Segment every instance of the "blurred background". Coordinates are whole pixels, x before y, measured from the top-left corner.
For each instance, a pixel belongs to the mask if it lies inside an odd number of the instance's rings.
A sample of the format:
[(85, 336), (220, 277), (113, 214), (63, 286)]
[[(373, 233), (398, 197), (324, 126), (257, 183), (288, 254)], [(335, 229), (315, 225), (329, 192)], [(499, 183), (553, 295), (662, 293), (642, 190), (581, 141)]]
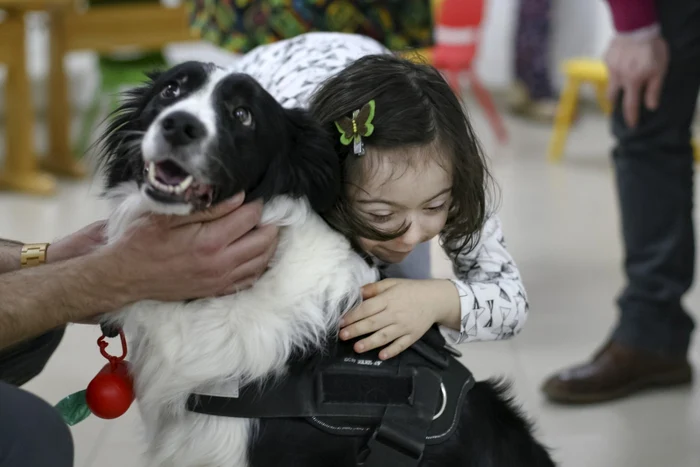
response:
[[(615, 298), (624, 284), (618, 207), (610, 155), (613, 144), (608, 115), (610, 107), (603, 94), (607, 77), (601, 58), (613, 33), (609, 9), (604, 1), (559, 0), (530, 2), (527, 12), (518, 0), (460, 0), (472, 6), (461, 20), (470, 31), (481, 31), (470, 61), (441, 64), (449, 70), (471, 70), (469, 75), (450, 81), (461, 95), (486, 150), (500, 190), (500, 214), (509, 248), (522, 272), (531, 304), (530, 318), (522, 334), (509, 341), (464, 345), (464, 361), (479, 379), (502, 376), (512, 380), (515, 395), (562, 466), (698, 467), (700, 460), (700, 390), (694, 387), (644, 393), (621, 401), (593, 406), (567, 407), (548, 404), (539, 390), (544, 379), (557, 369), (588, 358), (606, 336), (616, 318)], [(0, 236), (27, 242), (52, 241), (108, 214), (100, 198), (100, 180), (92, 176), (85, 156), (104, 116), (114, 104), (113, 93), (141, 81), (143, 70), (191, 59), (208, 60), (224, 65), (255, 44), (292, 34), (294, 24), (273, 28), (272, 9), (289, 7), (292, 1), (257, 1), (19, 0), (0, 0)], [(68, 394), (84, 388), (103, 362), (95, 344), (99, 329), (73, 324), (44, 371), (25, 387), (54, 404)], [(142, 442), (136, 406), (122, 418), (108, 422), (93, 417), (73, 428), (77, 452), (76, 467), (139, 466)], [(411, 36), (380, 35), (399, 52), (417, 51), (430, 60), (437, 59), (431, 37), (440, 37), (439, 15), (431, 14), (429, 27)], [(450, 265), (435, 244), (432, 268), (436, 277), (450, 277)], [(425, 8), (440, 9), (441, 1), (393, 1), (423, 15)], [(700, 295), (694, 287), (685, 300), (695, 319), (700, 318)], [(236, 31), (236, 13), (259, 6)], [(368, 2), (338, 1), (352, 19), (354, 5)], [(700, 344), (692, 344), (690, 361), (700, 364)]]

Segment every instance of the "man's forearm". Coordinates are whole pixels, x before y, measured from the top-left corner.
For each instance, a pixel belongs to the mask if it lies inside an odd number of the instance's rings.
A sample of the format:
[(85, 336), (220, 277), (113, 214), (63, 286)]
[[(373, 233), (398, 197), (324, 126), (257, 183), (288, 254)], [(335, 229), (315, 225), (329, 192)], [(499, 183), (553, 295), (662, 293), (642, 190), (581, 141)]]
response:
[(65, 261), (21, 270), (0, 275), (0, 349), (4, 348), (25, 339), (31, 338), (56, 327), (72, 322), (84, 320), (99, 314), (112, 311), (129, 303), (127, 286), (114, 281), (122, 275), (112, 269), (112, 264), (98, 253)]
[(20, 269), (20, 256), (22, 245), (23, 243), (9, 240), (0, 239), (0, 274), (2, 274)]
[(656, 6), (656, 0), (607, 0), (611, 11), (615, 28), (618, 33), (630, 33), (648, 28), (654, 27), (658, 21)]

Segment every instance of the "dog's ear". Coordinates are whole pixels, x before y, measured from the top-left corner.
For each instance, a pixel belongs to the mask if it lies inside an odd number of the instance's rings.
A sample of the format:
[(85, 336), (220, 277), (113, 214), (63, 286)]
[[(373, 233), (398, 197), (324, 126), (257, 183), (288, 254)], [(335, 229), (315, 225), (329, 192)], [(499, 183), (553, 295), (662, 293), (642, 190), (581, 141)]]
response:
[(341, 187), (340, 164), (334, 149), (332, 138), (322, 127), (307, 111), (300, 109), (284, 109), (289, 123), (289, 133), (292, 140), (290, 159), (292, 179), (292, 191), (307, 197), (313, 209), (321, 214), (332, 207), (336, 200)]
[(165, 70), (159, 69), (153, 69), (146, 72), (145, 71), (145, 75), (149, 78), (150, 82), (151, 83), (155, 82), (159, 77), (163, 75), (164, 71)]
[(107, 118), (107, 125), (97, 142), (98, 150), (96, 155), (97, 169), (105, 173), (107, 188), (111, 188), (126, 180), (133, 180), (135, 175), (134, 171), (143, 171), (143, 163), (140, 156), (140, 143), (144, 130), (141, 115), (152, 94), (154, 83), (160, 72), (151, 72), (147, 74), (148, 79), (142, 84), (122, 92), (120, 96), (120, 104)]

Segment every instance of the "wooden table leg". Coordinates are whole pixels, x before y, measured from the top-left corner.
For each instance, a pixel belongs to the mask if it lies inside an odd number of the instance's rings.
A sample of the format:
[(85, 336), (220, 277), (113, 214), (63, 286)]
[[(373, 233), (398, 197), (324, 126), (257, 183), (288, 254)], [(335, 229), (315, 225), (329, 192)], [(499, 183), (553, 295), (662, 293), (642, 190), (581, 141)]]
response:
[(39, 172), (34, 149), (34, 119), (31, 95), (31, 86), (26, 64), (26, 54), (24, 16), (21, 11), (7, 11), (7, 15), (1, 26), (4, 30), (3, 39), (8, 41), (12, 46), (7, 67), (6, 99), (7, 105), (6, 132), (7, 148), (4, 167), (0, 174), (0, 188), (42, 195), (48, 195), (54, 193), (56, 185), (55, 180), (50, 175)]
[(67, 36), (64, 10), (57, 9), (50, 12), (49, 31), (50, 54), (49, 95), (48, 123), (50, 144), (49, 151), (44, 160), (44, 169), (59, 175), (75, 178), (83, 178), (86, 174), (86, 170), (82, 162), (76, 159), (73, 153), (70, 138), (70, 128), (72, 116), (68, 94), (68, 83), (64, 65), (64, 60), (67, 50), (66, 44)]

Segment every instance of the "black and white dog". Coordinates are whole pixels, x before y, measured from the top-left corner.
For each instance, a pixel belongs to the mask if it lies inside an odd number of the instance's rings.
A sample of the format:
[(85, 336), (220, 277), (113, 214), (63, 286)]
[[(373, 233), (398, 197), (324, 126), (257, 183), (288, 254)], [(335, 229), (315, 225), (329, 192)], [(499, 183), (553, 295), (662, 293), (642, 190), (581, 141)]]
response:
[[(144, 213), (155, 212), (183, 215), (224, 200), (239, 191), (247, 192), (247, 200), (264, 199), (263, 222), (281, 226), (280, 243), (269, 269), (252, 288), (233, 295), (178, 303), (142, 301), (117, 312), (112, 320), (123, 327), (131, 343), (130, 360), (132, 364), (138, 402), (147, 433), (149, 466), (166, 467), (354, 467), (358, 465), (357, 440), (325, 433), (299, 419), (254, 419), (211, 416), (186, 410), (190, 394), (236, 393), (242, 387), (285, 376), (290, 360), (319, 352), (335, 335), (341, 315), (360, 301), (360, 286), (378, 279), (376, 272), (353, 250), (348, 240), (330, 228), (318, 214), (332, 205), (340, 186), (338, 163), (330, 136), (303, 110), (282, 108), (253, 78), (203, 63), (188, 62), (154, 75), (146, 85), (128, 92), (104, 134), (101, 160), (105, 173), (106, 193), (114, 205), (107, 232), (112, 242)], [(554, 465), (545, 449), (533, 438), (529, 424), (511, 405), (498, 385), (480, 381), (467, 393), (456, 430), (446, 442), (426, 447), (420, 466), (463, 467), (542, 467)]]

